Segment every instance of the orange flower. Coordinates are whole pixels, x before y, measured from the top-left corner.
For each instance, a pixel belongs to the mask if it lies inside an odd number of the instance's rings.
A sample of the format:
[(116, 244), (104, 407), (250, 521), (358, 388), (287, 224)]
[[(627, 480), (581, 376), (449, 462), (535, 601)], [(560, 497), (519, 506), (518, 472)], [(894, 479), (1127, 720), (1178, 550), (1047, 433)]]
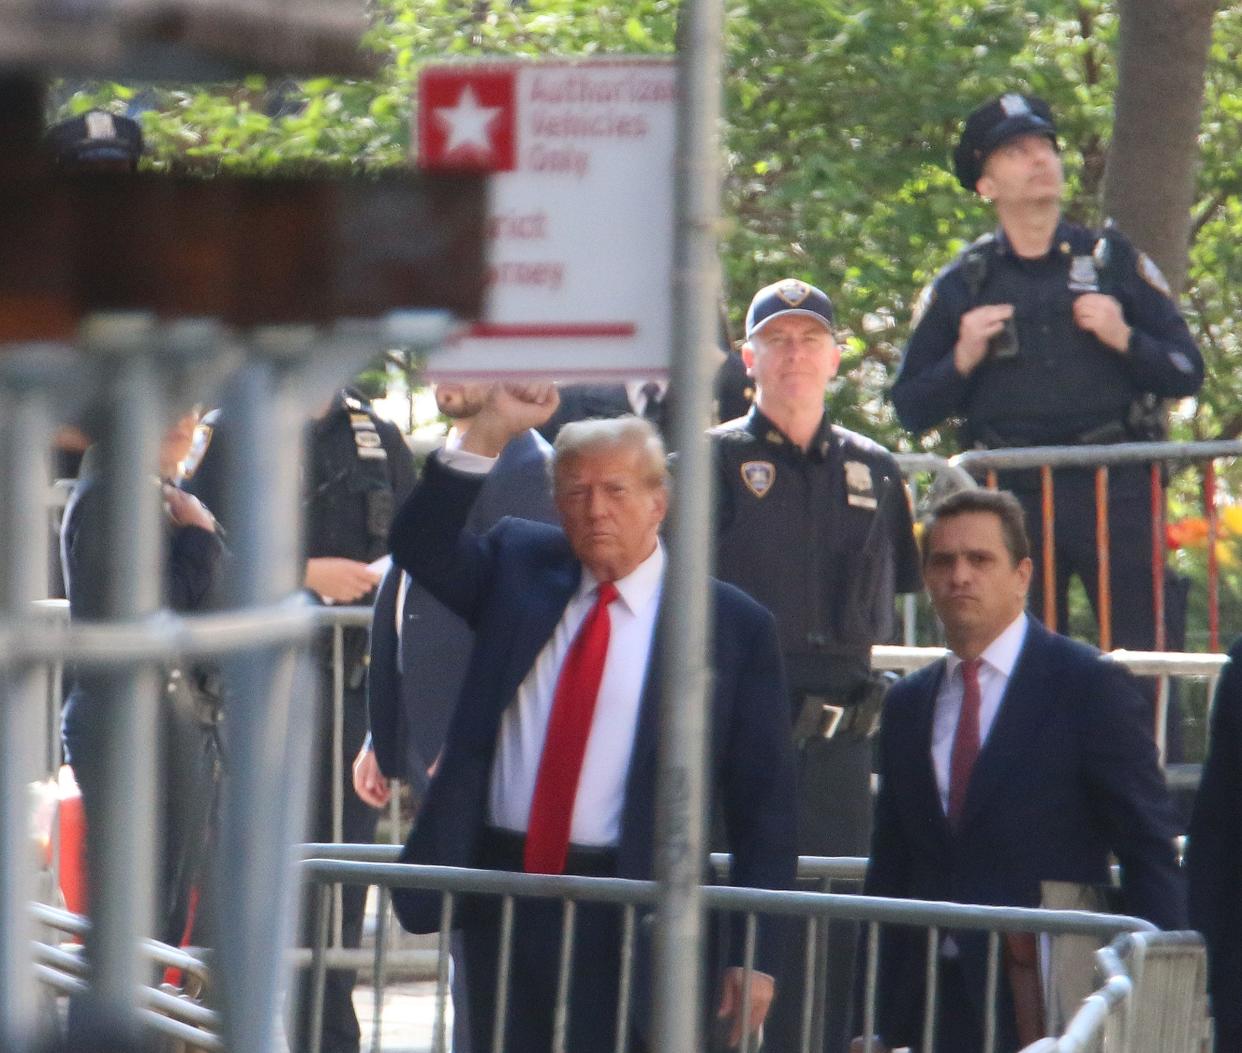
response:
[(1208, 525), (1205, 519), (1191, 517), (1167, 524), (1166, 529), (1166, 544), (1170, 549), (1187, 548), (1204, 548), (1206, 544)]

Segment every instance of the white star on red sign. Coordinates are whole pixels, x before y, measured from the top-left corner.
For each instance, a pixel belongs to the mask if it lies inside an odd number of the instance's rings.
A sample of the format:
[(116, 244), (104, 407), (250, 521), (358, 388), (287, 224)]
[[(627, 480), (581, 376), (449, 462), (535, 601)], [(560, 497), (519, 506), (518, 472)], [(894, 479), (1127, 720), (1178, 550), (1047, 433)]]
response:
[(487, 155), (492, 151), (489, 129), (503, 111), (503, 107), (481, 107), (472, 86), (467, 84), (463, 89), (456, 106), (438, 108), (435, 113), (435, 119), (448, 129), (448, 138), (443, 151), (446, 156), (461, 150), (472, 150)]

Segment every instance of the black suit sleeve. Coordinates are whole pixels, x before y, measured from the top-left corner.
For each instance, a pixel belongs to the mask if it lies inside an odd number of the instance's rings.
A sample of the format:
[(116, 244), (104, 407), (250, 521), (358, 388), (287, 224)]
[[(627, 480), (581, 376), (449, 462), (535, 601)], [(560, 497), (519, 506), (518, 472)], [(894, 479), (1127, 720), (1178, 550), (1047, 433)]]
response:
[(1177, 863), (1174, 843), (1177, 825), (1151, 731), (1151, 709), (1133, 677), (1122, 666), (1100, 657), (1084, 673), (1089, 679), (1082, 706), (1084, 759), (1083, 772), (1091, 806), (1121, 866), (1125, 909), (1165, 929), (1180, 929), (1186, 926), (1186, 896), (1184, 880)]
[(466, 527), (470, 511), (482, 488), (485, 476), (456, 471), (444, 466), (436, 454), (426, 462), (422, 478), (396, 514), (389, 540), (394, 562), (407, 571), (438, 600), (474, 628), (476, 612), (487, 592), (491, 577), (491, 547), (487, 538), (470, 532)]
[(1242, 917), (1238, 903), (1242, 882), (1242, 834), (1238, 816), (1242, 811), (1242, 642), (1235, 644), (1216, 691), (1212, 717), (1210, 745), (1192, 815), (1187, 854), (1191, 924), (1204, 934), (1208, 946), (1210, 987), (1217, 1024), (1242, 1030)]
[[(784, 673), (774, 621), (769, 613), (748, 602), (747, 638), (736, 641), (740, 658), (728, 740), (721, 772), (721, 798), (726, 836), (733, 859), (731, 876), (734, 885), (767, 889), (788, 889), (794, 887), (797, 865), (796, 828), (796, 774)], [(785, 925), (768, 920), (759, 926), (755, 967), (770, 974), (776, 974)], [(744, 945), (744, 917), (738, 917), (731, 947), (734, 964), (741, 964)]]

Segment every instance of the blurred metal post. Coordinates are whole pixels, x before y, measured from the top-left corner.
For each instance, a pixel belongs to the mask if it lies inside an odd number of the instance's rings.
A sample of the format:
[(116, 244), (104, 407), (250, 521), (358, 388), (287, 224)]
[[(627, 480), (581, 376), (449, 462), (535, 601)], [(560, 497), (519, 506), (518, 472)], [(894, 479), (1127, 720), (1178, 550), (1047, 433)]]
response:
[[(45, 691), (41, 674), (35, 665), (25, 662), (4, 670), (0, 685), (0, 833), (0, 1048), (22, 1053), (32, 1047), (36, 1005), (31, 944), (34, 933), (27, 904), (32, 897), (34, 862), (30, 833), (28, 785), (39, 776), (39, 758), (30, 746), (39, 740)], [(47, 583), (47, 488), (49, 476), (51, 371), (48, 356), (33, 349), (0, 351), (0, 494), (0, 618), (15, 627), (29, 621), (31, 603), (45, 594)]]
[[(252, 651), (227, 664), (226, 675), (233, 695), (229, 717), (229, 776), (225, 784), (215, 881), (219, 987), (225, 1045), (233, 1053), (265, 1053), (269, 1049), (284, 970), (275, 967), (287, 945), (295, 900), (290, 847), (305, 821), (314, 693), (308, 681), (295, 693), (294, 655), (287, 650), (269, 648)], [(253, 357), (235, 378), (224, 404), (230, 427), (230, 539), (233, 556), (228, 590), (231, 604), (239, 608), (276, 602), (297, 590), (301, 577), (300, 457), (305, 417), (293, 379), (294, 365), (316, 341), (313, 329), (288, 327), (257, 333), (252, 342)]]
[[(90, 808), (96, 824), (87, 852), (92, 924), (85, 943), (93, 972), (85, 1017), (102, 1044), (137, 1044), (140, 1025), (133, 994), (145, 975), (139, 940), (152, 935), (155, 907), (157, 804), (155, 792), (156, 750), (152, 748), (161, 683), (154, 667), (137, 664), (98, 674), (99, 698), (93, 700), (91, 717), (103, 764), (98, 799)], [(99, 364), (105, 381), (107, 424), (97, 448), (109, 592), (103, 609), (108, 620), (134, 620), (157, 612), (162, 601), (160, 490), (153, 482), (163, 427), (163, 393), (155, 359), (157, 330), (153, 315), (135, 312), (99, 315), (85, 321), (81, 340)]]
[(679, 394), (674, 440), (680, 452), (661, 639), (664, 667), (657, 814), (656, 876), (660, 886), (656, 939), (654, 1032), (664, 1053), (695, 1053), (700, 1049), (702, 904), (700, 884), (705, 834), (706, 711), (711, 679), (711, 647), (708, 578), (713, 561), (711, 452), (704, 432), (709, 425), (720, 285), (717, 236), (719, 206), (718, 141), (723, 11), (719, 0), (688, 0), (681, 10), (678, 38), (679, 90), (675, 184), (676, 224), (674, 248), (672, 384)]

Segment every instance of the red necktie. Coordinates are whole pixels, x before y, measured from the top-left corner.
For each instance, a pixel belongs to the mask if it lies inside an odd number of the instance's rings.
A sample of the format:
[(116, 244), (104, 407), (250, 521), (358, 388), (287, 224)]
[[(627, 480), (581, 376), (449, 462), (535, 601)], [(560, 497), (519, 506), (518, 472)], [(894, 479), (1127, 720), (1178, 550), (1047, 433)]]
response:
[(963, 698), (951, 752), (948, 815), (950, 823), (955, 826), (960, 819), (972, 771), (980, 749), (980, 737), (979, 714), (981, 698), (978, 676), (981, 660), (978, 658), (962, 662), (960, 667), (963, 681)]
[(608, 605), (619, 595), (613, 582), (600, 583), (597, 599), (567, 652), (558, 679), (531, 805), (524, 854), (524, 870), (531, 873), (561, 874), (564, 870), (576, 793), (611, 635)]

